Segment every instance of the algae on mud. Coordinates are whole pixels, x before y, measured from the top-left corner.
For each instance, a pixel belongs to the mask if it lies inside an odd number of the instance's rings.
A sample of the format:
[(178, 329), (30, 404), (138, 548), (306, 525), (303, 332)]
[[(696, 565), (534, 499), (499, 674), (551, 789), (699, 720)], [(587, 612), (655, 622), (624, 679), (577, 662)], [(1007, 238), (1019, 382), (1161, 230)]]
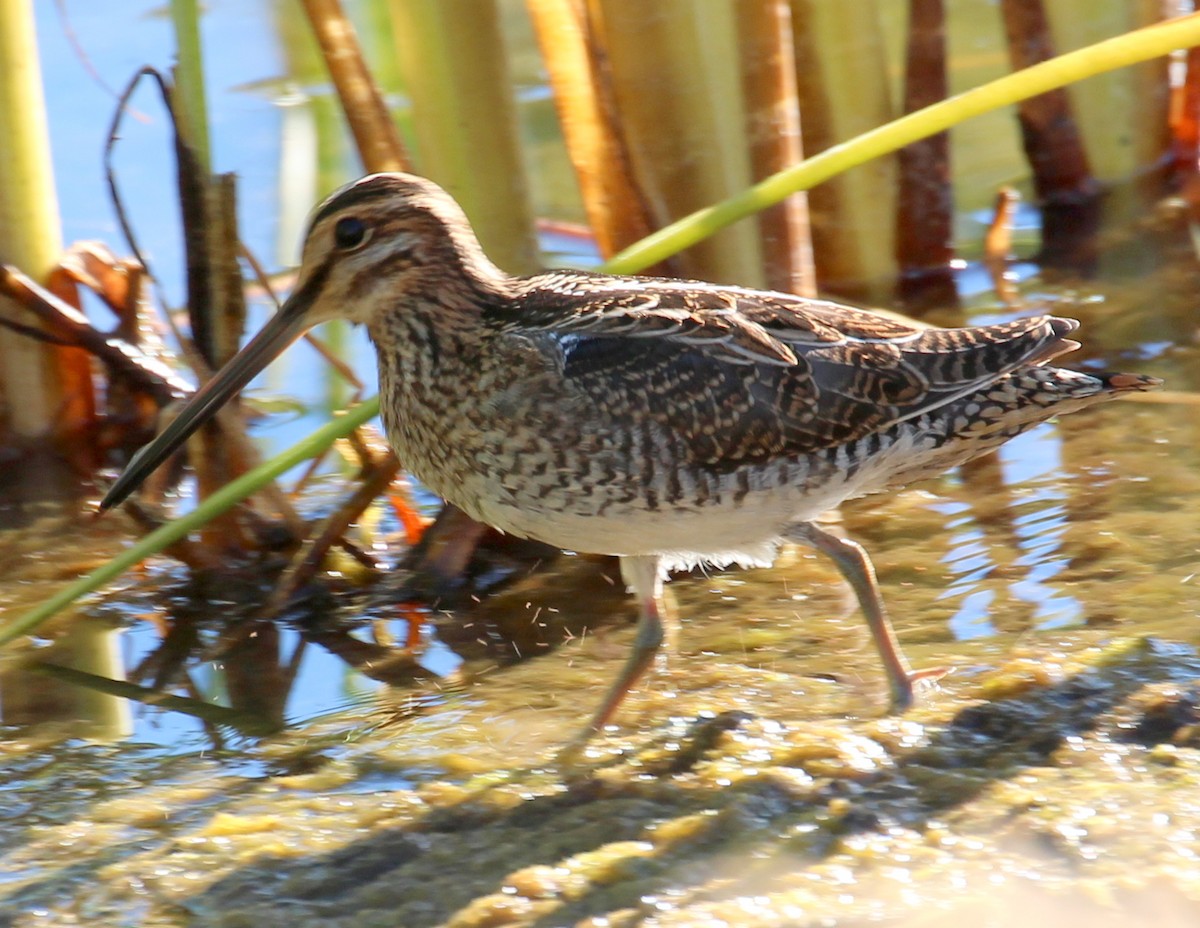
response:
[[(28, 829), (2, 829), (3, 907), (15, 927), (136, 920), (145, 926), (327, 926), (650, 925), (961, 924), (964, 918), (1049, 925), (1082, 918), (1103, 926), (1150, 912), (1164, 926), (1194, 924), (1200, 905), (1200, 660), (1190, 648), (1078, 630), (1064, 639), (1072, 652), (1035, 650), (972, 680), (950, 678), (943, 693), (908, 718), (778, 720), (800, 681), (784, 673), (763, 680), (741, 717), (675, 723), (649, 743), (612, 736), (593, 749), (592, 766), (564, 776), (545, 765), (554, 745), (546, 717), (562, 719), (561, 708), (498, 713), (504, 685), (400, 729), (346, 743), (344, 719), (332, 719), (254, 750), (261, 763), (279, 765), (325, 733), (324, 765), (309, 774), (276, 777), (219, 775), (219, 764), (197, 758), (125, 758), (111, 748), (76, 748), (68, 755), (11, 754), (5, 764), (22, 784)], [(696, 655), (684, 658), (673, 691), (649, 694), (658, 711), (674, 701), (685, 719), (714, 698)], [(1033, 661), (1053, 668), (1049, 685), (1029, 678)], [(528, 662), (505, 675), (545, 677), (544, 669)], [(1001, 690), (1013, 695), (982, 701), (980, 693)]]

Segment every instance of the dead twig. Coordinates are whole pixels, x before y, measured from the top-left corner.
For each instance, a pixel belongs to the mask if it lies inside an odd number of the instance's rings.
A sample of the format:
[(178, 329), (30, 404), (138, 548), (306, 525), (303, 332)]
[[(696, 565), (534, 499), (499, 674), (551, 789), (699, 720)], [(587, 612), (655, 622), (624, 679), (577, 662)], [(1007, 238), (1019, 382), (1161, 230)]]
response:
[(320, 530), (307, 541), (302, 552), (295, 557), (279, 581), (264, 611), (266, 615), (275, 615), (280, 611), (297, 589), (314, 575), (330, 549), (376, 498), (385, 492), (400, 471), (400, 463), (394, 454), (390, 453), (373, 467), (362, 484), (338, 510), (326, 519)]
[(1012, 187), (1003, 187), (997, 193), (992, 221), (985, 236), (983, 262), (991, 277), (997, 295), (1007, 306), (1016, 307), (1019, 302), (1019, 296), (1014, 282), (1007, 272), (1011, 254), (1012, 230), (1020, 194)]
[(369, 172), (404, 171), (410, 162), (395, 125), (383, 101), (382, 96), (363, 59), (355, 30), (337, 0), (303, 0), (303, 5), (322, 52), (364, 165)]
[(63, 343), (86, 349), (139, 388), (145, 389), (161, 406), (194, 393), (193, 387), (160, 360), (142, 352), (136, 345), (96, 329), (81, 312), (54, 295), (16, 268), (9, 265), (0, 265), (0, 291), (25, 307), (51, 329), (54, 338)]

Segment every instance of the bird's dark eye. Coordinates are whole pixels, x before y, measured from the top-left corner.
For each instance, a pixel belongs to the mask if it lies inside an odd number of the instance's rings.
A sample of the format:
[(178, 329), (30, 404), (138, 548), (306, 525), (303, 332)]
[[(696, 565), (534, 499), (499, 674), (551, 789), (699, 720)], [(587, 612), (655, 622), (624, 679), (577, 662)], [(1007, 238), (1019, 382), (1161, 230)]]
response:
[(367, 242), (369, 230), (367, 224), (361, 219), (352, 216), (339, 219), (334, 228), (334, 237), (337, 248), (345, 250), (354, 250)]

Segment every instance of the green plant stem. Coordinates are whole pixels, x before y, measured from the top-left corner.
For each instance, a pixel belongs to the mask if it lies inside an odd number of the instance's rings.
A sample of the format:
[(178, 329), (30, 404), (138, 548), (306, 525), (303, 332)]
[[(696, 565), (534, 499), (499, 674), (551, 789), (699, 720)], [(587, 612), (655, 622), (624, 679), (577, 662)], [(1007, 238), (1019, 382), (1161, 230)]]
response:
[(660, 261), (735, 222), (779, 202), (794, 192), (808, 189), (848, 169), (949, 128), (972, 117), (1003, 107), (1088, 77), (1161, 56), (1180, 48), (1200, 45), (1200, 12), (1119, 36), (1055, 58), (939, 102), (824, 151), (757, 184), (742, 193), (682, 218), (614, 256), (604, 267), (612, 273), (631, 273)]
[(176, 98), (181, 127), (185, 140), (195, 153), (205, 176), (212, 172), (200, 30), (200, 13), (198, 0), (170, 0), (170, 14), (176, 37), (178, 62), (175, 70)]

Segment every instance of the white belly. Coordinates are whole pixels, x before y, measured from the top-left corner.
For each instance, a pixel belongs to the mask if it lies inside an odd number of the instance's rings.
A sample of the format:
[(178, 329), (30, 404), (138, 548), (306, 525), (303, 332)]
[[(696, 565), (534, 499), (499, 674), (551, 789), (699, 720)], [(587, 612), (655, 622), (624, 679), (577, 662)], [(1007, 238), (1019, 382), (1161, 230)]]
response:
[[(722, 501), (701, 506), (675, 505), (651, 509), (640, 506), (614, 507), (598, 513), (599, 505), (584, 505), (582, 500), (569, 507), (539, 508), (526, 498), (519, 505), (502, 494), (481, 492), (470, 494), (480, 502), (475, 517), (503, 531), (578, 552), (627, 556), (652, 555), (661, 557), (671, 569), (684, 569), (703, 564), (715, 565), (767, 566), (773, 561), (778, 542), (789, 525), (814, 519), (844, 501), (883, 489), (889, 469), (884, 459), (868, 464), (848, 478), (840, 471), (816, 486), (803, 480), (753, 487), (738, 504), (731, 503), (732, 493), (722, 494)], [(904, 442), (894, 452), (911, 456), (912, 444)], [(796, 470), (808, 470), (807, 463), (796, 463)]]

